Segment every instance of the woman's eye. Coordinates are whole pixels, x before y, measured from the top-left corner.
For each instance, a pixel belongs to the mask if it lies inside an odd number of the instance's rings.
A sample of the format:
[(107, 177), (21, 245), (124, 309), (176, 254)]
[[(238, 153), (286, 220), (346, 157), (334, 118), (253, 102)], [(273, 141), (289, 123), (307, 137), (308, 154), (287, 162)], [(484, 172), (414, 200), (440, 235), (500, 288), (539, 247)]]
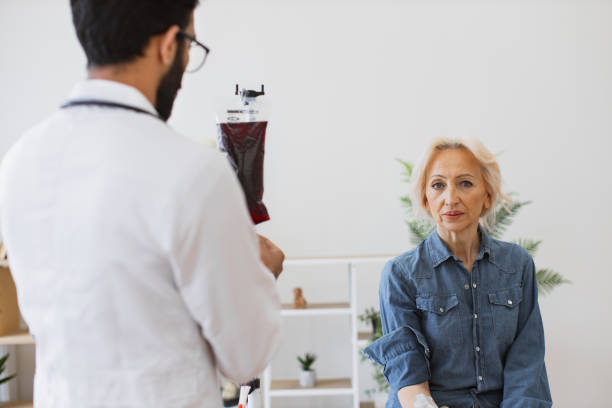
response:
[(432, 184), (432, 188), (436, 189), (440, 189), (444, 187), (443, 183), (439, 182), (437, 182)]
[(474, 184), (470, 181), (465, 180), (461, 182), (461, 186), (464, 187), (470, 187)]

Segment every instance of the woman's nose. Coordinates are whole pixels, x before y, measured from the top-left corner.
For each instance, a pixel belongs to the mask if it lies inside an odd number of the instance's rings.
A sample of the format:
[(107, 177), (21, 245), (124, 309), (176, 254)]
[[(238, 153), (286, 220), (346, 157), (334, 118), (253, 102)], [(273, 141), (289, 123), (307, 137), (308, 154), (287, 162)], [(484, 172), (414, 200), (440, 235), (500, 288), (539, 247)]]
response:
[(447, 205), (451, 206), (455, 204), (457, 204), (456, 203), (458, 199), (456, 188), (454, 186), (450, 186), (446, 189), (444, 198)]

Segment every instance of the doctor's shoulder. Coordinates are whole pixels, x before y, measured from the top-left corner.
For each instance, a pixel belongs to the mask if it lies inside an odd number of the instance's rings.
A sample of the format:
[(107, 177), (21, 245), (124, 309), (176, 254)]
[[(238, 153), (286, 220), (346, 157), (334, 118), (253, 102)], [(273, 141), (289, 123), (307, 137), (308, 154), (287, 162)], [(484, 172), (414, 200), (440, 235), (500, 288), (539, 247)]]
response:
[(198, 141), (189, 138), (171, 129), (171, 140), (167, 145), (168, 153), (173, 156), (173, 165), (178, 170), (182, 183), (191, 184), (197, 184), (201, 183), (208, 184), (220, 178), (227, 178), (229, 173), (232, 179), (236, 177), (225, 155), (208, 143)]
[(169, 150), (168, 153), (174, 155), (175, 159), (179, 159), (187, 165), (197, 164), (206, 167), (212, 166), (218, 167), (221, 159), (225, 156), (216, 149), (215, 145), (207, 140), (196, 140), (186, 136), (169, 127), (164, 138), (164, 147)]
[(49, 118), (44, 121), (40, 122), (25, 130), (12, 144), (6, 152), (0, 159), (2, 165), (6, 170), (13, 164), (17, 165), (20, 161), (20, 156), (29, 152), (30, 148), (35, 149), (41, 144), (38, 142), (46, 137), (46, 132), (50, 118)]

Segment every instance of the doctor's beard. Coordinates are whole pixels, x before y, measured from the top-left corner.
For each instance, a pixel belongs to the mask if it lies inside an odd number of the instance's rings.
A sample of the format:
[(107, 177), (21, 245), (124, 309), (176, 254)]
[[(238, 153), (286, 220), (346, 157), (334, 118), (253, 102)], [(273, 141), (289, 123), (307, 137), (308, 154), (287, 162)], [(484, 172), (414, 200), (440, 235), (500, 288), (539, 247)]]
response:
[(178, 92), (181, 87), (182, 77), (185, 70), (184, 64), (182, 62), (182, 58), (184, 46), (182, 41), (179, 42), (175, 58), (168, 72), (161, 78), (156, 94), (156, 102), (155, 107), (162, 120), (167, 121), (171, 115), (173, 104)]

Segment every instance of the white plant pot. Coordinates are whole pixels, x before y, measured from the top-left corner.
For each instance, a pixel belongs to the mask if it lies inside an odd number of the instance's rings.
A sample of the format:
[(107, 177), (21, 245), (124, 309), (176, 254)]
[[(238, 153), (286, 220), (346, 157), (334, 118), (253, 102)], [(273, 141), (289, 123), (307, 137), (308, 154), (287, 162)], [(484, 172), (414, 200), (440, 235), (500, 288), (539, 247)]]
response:
[(301, 370), (299, 383), (301, 387), (308, 388), (314, 387), (316, 382), (316, 373), (313, 369), (308, 371), (302, 371)]
[(385, 408), (386, 403), (388, 398), (388, 393), (380, 392), (375, 392), (374, 395), (373, 399), (375, 408)]

